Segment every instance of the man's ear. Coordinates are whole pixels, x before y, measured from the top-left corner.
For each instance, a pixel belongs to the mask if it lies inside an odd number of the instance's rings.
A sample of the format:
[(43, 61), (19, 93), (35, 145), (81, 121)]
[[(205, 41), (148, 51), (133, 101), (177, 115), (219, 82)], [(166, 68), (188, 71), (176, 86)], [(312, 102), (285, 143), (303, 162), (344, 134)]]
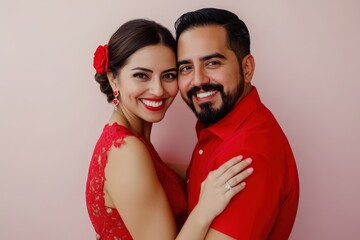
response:
[(243, 70), (244, 78), (245, 83), (250, 83), (252, 79), (255, 69), (255, 64), (254, 57), (250, 54), (249, 54), (245, 56), (242, 61), (242, 66)]

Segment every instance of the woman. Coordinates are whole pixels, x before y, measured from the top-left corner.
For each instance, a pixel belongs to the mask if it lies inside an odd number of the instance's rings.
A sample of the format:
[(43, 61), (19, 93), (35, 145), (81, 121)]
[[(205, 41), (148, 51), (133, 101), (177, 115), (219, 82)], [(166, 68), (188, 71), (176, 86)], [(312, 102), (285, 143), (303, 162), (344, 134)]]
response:
[(163, 163), (150, 142), (150, 136), (152, 123), (161, 121), (166, 111), (174, 99), (178, 91), (176, 61), (175, 55), (176, 45), (174, 38), (166, 28), (152, 21), (139, 19), (130, 21), (121, 26), (113, 35), (107, 45), (99, 46), (94, 56), (95, 78), (100, 85), (100, 89), (115, 106), (108, 124), (106, 124), (96, 145), (90, 165), (86, 191), (86, 198), (89, 215), (99, 239), (203, 239), (213, 219), (222, 211), (233, 196), (244, 188), (245, 184), (241, 182), (251, 173), (243, 170), (252, 160), (241, 161), (241, 157), (236, 157), (209, 175), (203, 184), (199, 203), (186, 220), (186, 200), (181, 180)]

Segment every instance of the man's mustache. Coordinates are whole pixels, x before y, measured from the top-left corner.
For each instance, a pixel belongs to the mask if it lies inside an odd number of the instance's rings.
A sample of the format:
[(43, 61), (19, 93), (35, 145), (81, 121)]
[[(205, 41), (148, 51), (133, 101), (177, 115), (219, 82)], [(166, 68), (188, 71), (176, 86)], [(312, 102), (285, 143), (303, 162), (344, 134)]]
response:
[(217, 84), (205, 84), (199, 87), (197, 86), (192, 87), (188, 92), (187, 90), (187, 98), (191, 100), (193, 95), (197, 92), (201, 90), (202, 89), (204, 91), (209, 91), (213, 90), (216, 91), (223, 92), (223, 85)]

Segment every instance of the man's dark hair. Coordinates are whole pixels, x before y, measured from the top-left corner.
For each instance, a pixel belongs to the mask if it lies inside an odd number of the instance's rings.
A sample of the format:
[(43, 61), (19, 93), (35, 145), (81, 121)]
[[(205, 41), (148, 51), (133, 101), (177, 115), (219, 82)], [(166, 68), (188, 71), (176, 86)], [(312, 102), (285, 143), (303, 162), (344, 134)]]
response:
[(227, 42), (228, 46), (236, 55), (240, 64), (243, 58), (243, 57), (250, 53), (250, 36), (247, 27), (243, 21), (239, 19), (237, 15), (229, 11), (223, 9), (209, 8), (204, 8), (194, 11), (185, 13), (175, 22), (176, 38), (177, 42), (181, 34), (181, 33), (192, 28), (200, 26), (213, 25), (218, 25), (224, 27), (226, 31), (227, 35)]

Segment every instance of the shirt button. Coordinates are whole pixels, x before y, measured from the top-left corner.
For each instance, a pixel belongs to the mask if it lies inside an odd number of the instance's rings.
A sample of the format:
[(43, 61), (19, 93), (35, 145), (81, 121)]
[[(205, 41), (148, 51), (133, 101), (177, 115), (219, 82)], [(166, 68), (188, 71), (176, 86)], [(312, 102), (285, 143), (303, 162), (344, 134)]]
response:
[(202, 155), (203, 154), (203, 150), (201, 149), (198, 151), (199, 155)]
[(96, 239), (99, 240), (101, 238), (99, 234), (96, 234)]
[(112, 209), (111, 208), (107, 208), (106, 211), (106, 212), (110, 214), (111, 212), (112, 214)]

